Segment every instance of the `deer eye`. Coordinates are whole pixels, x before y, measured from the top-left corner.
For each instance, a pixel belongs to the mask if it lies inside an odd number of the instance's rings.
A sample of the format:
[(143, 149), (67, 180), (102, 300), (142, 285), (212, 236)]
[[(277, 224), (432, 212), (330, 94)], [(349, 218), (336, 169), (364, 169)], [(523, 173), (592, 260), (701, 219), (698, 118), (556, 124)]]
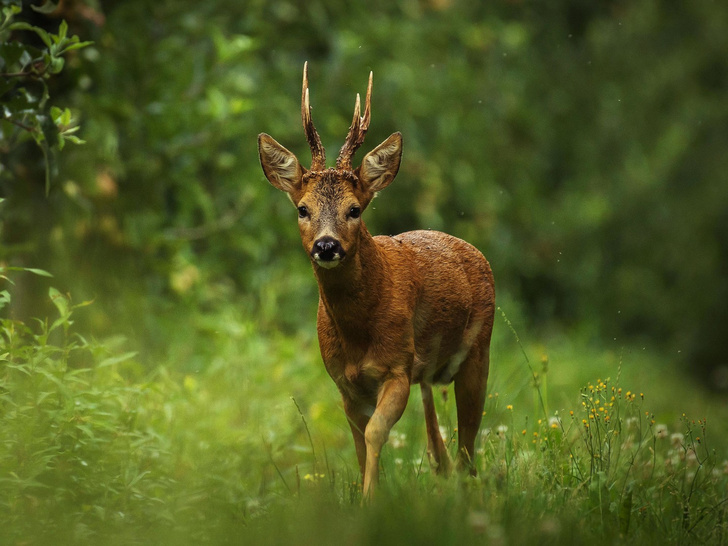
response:
[(299, 218), (305, 218), (309, 217), (309, 212), (306, 206), (299, 206), (297, 209)]
[(359, 218), (361, 213), (361, 211), (360, 207), (356, 206), (352, 206), (349, 211), (348, 216), (351, 218)]

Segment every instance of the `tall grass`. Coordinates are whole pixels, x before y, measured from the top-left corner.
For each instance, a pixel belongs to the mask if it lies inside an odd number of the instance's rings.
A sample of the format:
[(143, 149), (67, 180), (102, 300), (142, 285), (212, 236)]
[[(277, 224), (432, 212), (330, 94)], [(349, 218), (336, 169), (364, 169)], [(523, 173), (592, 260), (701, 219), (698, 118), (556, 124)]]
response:
[[(439, 478), (429, 470), (422, 412), (415, 394), (382, 455), (382, 486), (373, 502), (362, 506), (360, 479), (348, 430), (333, 389), (319, 366), (315, 341), (305, 334), (292, 340), (268, 331), (262, 336), (245, 318), (227, 314), (216, 354), (201, 373), (179, 373), (174, 362), (163, 362), (147, 371), (119, 339), (100, 342), (74, 332), (72, 314), (80, 311), (66, 294), (49, 290), (59, 316), (26, 324), (7, 317), (0, 322), (0, 544), (144, 544), (171, 543), (358, 544), (567, 543), (728, 544), (728, 467), (724, 441), (713, 442), (723, 426), (685, 415), (664, 425), (650, 407), (650, 391), (630, 390), (619, 363), (613, 370), (616, 379), (598, 379), (565, 396), (571, 405), (563, 406), (545, 386), (553, 365), (545, 355), (537, 367), (525, 362), (533, 347), (518, 347), (510, 333), (496, 342), (494, 361), (519, 360), (522, 391), (518, 397), (504, 390), (513, 381), (506, 373), (495, 374), (477, 450), (478, 477)], [(452, 389), (442, 389), (437, 401), (444, 435), (455, 451), (456, 432)], [(501, 330), (515, 328), (504, 320)]]

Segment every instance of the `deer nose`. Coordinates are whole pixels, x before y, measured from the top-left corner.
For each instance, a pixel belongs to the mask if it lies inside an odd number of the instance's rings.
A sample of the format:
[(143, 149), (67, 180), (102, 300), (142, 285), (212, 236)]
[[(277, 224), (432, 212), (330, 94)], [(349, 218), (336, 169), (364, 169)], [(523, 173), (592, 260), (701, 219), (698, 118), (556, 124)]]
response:
[(331, 236), (326, 236), (316, 240), (313, 246), (312, 255), (315, 260), (321, 262), (329, 262), (343, 259), (345, 253), (339, 242)]

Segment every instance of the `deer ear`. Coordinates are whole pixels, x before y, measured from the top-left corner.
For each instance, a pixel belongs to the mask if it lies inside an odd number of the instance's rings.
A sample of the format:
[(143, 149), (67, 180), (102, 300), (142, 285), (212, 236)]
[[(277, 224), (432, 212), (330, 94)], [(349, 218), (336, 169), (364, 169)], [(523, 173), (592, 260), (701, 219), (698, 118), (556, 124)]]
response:
[(388, 186), (394, 179), (398, 171), (400, 164), (402, 152), (402, 133), (396, 132), (365, 156), (359, 169), (359, 177), (365, 187), (371, 192), (377, 192), (382, 190)]
[(278, 189), (290, 194), (300, 188), (303, 175), (305, 171), (298, 161), (294, 154), (288, 150), (267, 134), (261, 133), (258, 138), (258, 148), (260, 160), (265, 176), (272, 185)]

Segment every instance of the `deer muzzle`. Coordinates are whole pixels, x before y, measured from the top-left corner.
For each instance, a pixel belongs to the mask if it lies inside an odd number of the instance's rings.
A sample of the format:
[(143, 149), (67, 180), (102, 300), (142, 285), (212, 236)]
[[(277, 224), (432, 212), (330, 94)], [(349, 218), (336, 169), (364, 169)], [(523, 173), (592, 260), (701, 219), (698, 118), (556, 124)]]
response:
[(318, 265), (327, 269), (335, 267), (342, 261), (346, 254), (338, 240), (330, 236), (324, 236), (314, 242), (313, 248), (311, 252), (311, 256)]

